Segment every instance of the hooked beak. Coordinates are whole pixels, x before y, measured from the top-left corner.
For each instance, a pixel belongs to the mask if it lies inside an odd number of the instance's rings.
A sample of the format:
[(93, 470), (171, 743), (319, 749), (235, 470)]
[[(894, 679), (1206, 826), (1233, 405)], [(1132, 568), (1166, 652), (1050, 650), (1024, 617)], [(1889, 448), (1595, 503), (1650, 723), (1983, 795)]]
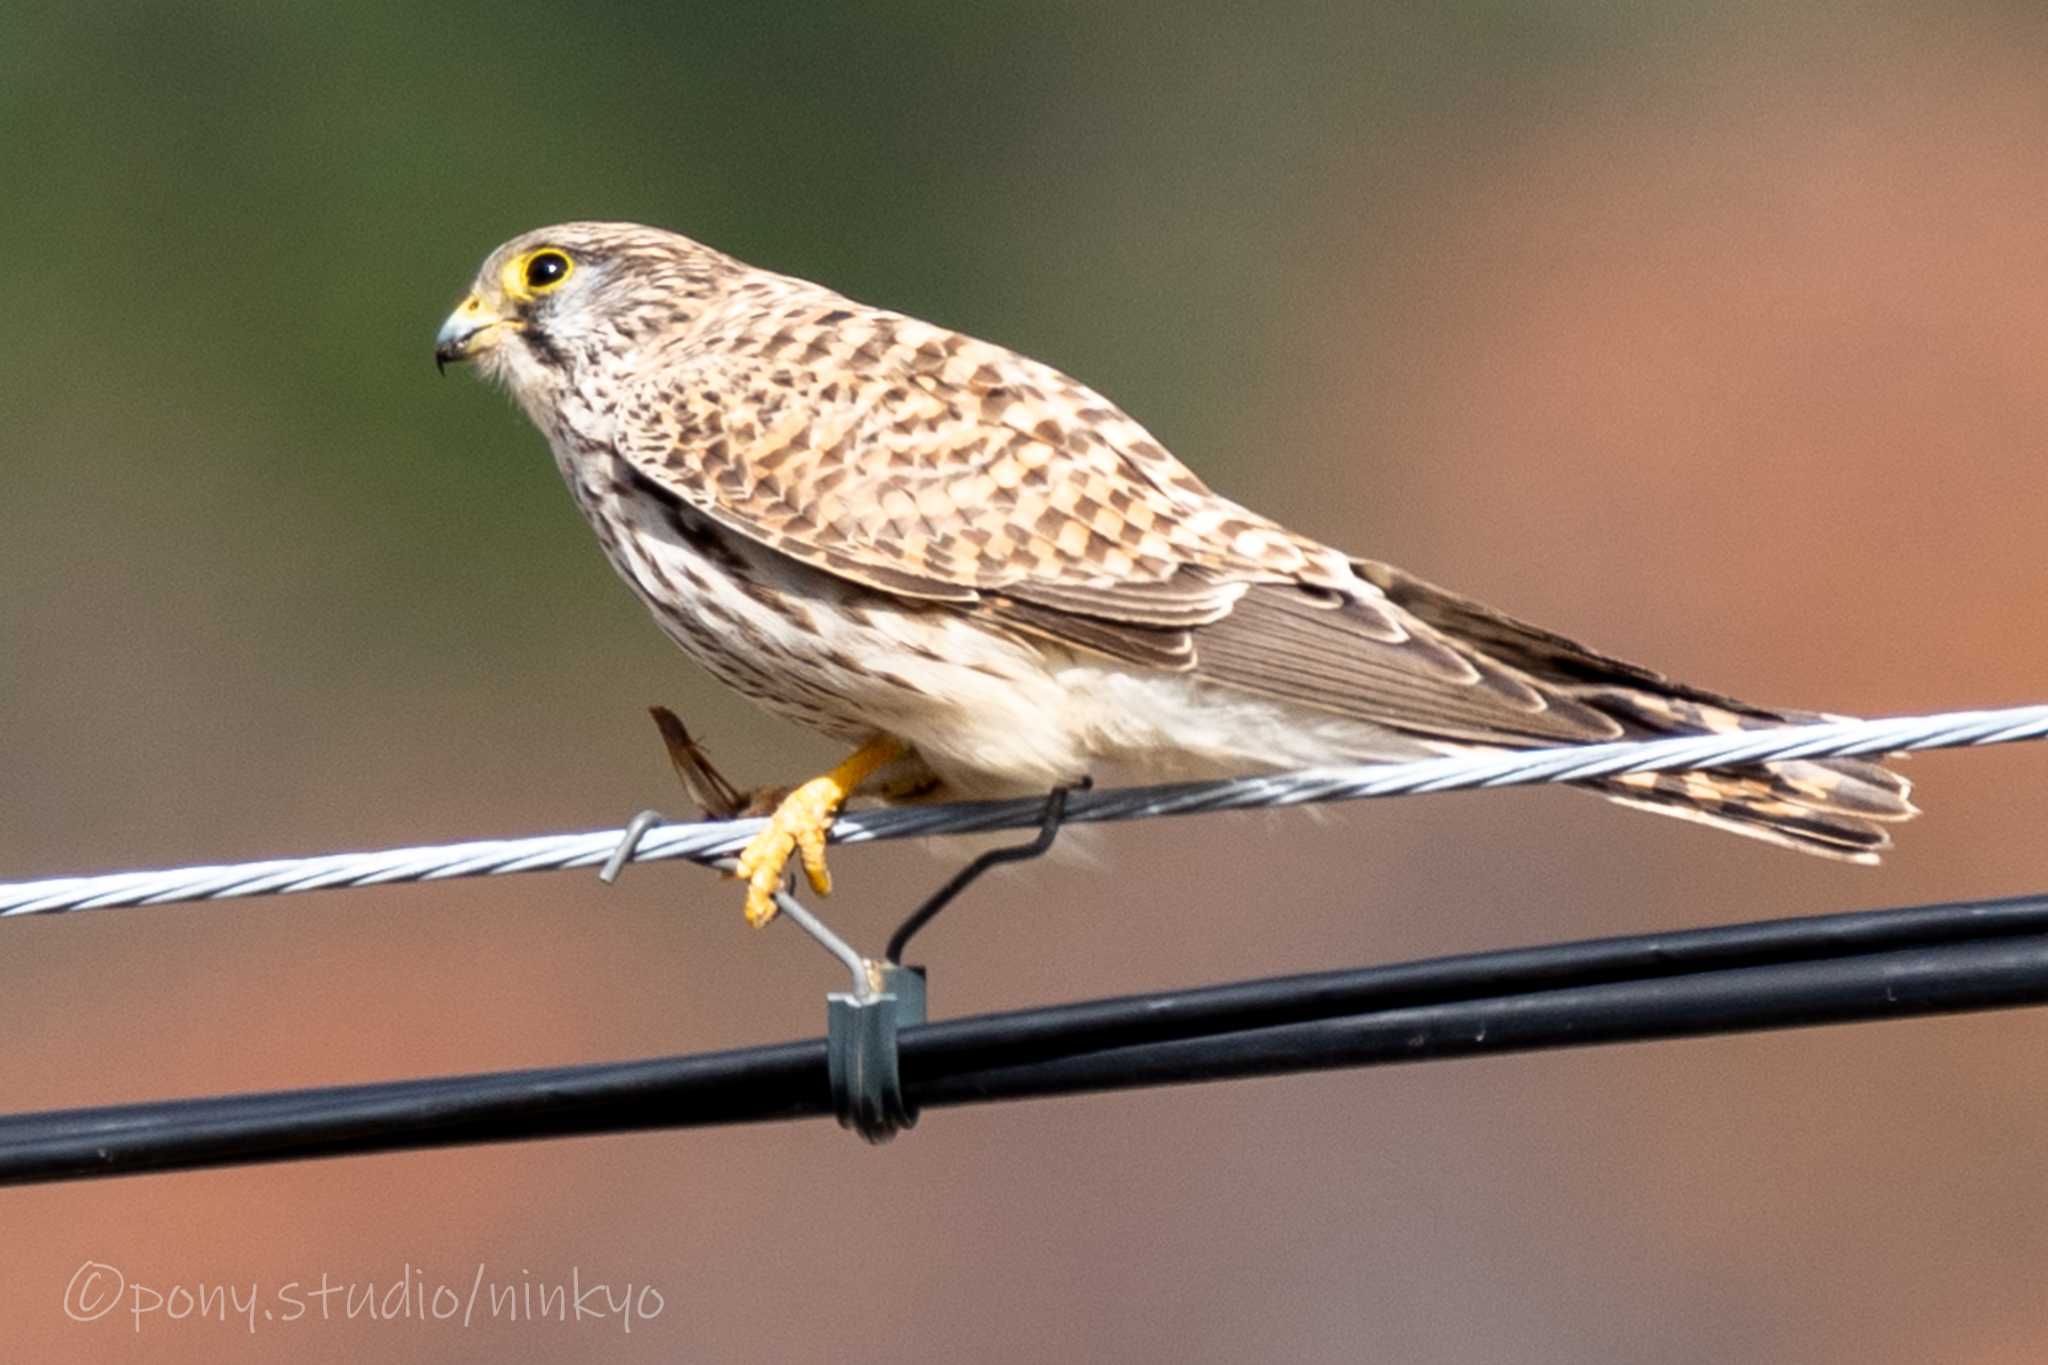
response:
[(437, 335), (434, 356), (438, 372), (445, 373), (446, 364), (467, 362), (498, 343), (498, 330), (510, 322), (486, 306), (479, 295), (472, 293), (450, 314)]

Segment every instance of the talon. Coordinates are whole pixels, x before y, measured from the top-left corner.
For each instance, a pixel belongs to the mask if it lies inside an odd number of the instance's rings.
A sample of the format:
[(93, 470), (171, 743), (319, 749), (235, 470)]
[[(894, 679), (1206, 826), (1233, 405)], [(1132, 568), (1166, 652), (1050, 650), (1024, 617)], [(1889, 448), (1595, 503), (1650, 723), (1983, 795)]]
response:
[(767, 924), (778, 912), (773, 898), (793, 854), (798, 854), (812, 887), (821, 894), (829, 894), (831, 883), (825, 860), (825, 836), (847, 791), (830, 774), (803, 784), (783, 799), (770, 816), (767, 825), (753, 836), (739, 856), (737, 874), (748, 882), (746, 917), (755, 928)]
[[(745, 917), (752, 928), (764, 927), (779, 911), (773, 896), (781, 880), (788, 851), (784, 849), (779, 857), (771, 857), (748, 871), (748, 863), (743, 860), (740, 875), (746, 876), (749, 883), (744, 908)], [(752, 853), (754, 847), (751, 843), (747, 852)]]
[(820, 826), (799, 831), (797, 838), (797, 848), (808, 880), (814, 891), (821, 895), (829, 895), (832, 890), (832, 880), (826, 861), (826, 844), (825, 835), (832, 819), (836, 818), (836, 808)]
[(826, 837), (843, 802), (870, 774), (904, 752), (898, 741), (878, 737), (827, 774), (804, 783), (785, 796), (738, 857), (735, 875), (748, 882), (744, 912), (750, 925), (764, 927), (778, 913), (774, 897), (793, 854), (797, 855), (814, 891), (829, 895), (833, 884), (826, 862)]

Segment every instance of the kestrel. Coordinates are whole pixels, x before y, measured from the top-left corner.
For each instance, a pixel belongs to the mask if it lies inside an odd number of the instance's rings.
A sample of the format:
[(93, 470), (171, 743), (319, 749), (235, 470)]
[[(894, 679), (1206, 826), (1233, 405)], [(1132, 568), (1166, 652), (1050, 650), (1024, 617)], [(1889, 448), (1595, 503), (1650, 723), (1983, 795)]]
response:
[[(792, 853), (825, 892), (824, 834), (850, 794), (988, 796), (1041, 792), (1082, 779), (1179, 780), (1317, 765), (1748, 728), (1813, 717), (1746, 704), (1601, 654), (1403, 572), (1316, 542), (1215, 493), (1112, 402), (1070, 377), (1011, 350), (757, 268), (667, 230), (584, 221), (528, 232), (495, 250), (437, 337), (436, 362), (473, 361), (508, 389), (547, 438), (560, 471), (615, 568), (673, 640), (717, 678), (778, 714), (854, 747), (848, 760), (791, 792), (740, 857), (749, 920), (764, 923)], [(1913, 815), (1904, 779), (1871, 761), (1792, 761), (1725, 772), (1622, 776), (1584, 784), (1612, 800), (1848, 861), (1875, 862), (1891, 823)]]

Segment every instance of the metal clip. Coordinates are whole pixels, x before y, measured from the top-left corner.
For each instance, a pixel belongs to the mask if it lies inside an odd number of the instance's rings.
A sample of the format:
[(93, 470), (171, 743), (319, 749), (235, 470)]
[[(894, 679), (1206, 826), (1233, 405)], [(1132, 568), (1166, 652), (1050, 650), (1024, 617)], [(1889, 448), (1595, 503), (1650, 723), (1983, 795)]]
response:
[(1012, 862), (1026, 861), (1042, 856), (1052, 847), (1065, 820), (1069, 797), (1073, 792), (1091, 790), (1092, 778), (1085, 776), (1074, 784), (1053, 789), (1048, 795), (1038, 831), (1032, 839), (1022, 844), (991, 849), (980, 854), (951, 878), (900, 924), (889, 940), (884, 955), (887, 963), (900, 964), (912, 938), (967, 888), (993, 867)]
[(608, 885), (615, 883), (649, 830), (665, 822), (665, 818), (658, 810), (644, 809), (635, 815), (625, 828), (621, 838), (598, 873), (600, 881)]
[[(827, 1072), (839, 1125), (857, 1132), (870, 1143), (881, 1144), (916, 1124), (917, 1113), (902, 1090), (897, 1039), (900, 1028), (926, 1022), (926, 985), (923, 969), (866, 959), (784, 888), (775, 895), (780, 916), (801, 928), (849, 970), (852, 990), (828, 994)], [(659, 813), (645, 810), (633, 819), (600, 876), (609, 883), (617, 876), (648, 829), (662, 822)], [(725, 858), (713, 865), (731, 872), (738, 864)]]
[(828, 994), (827, 1072), (839, 1125), (856, 1131), (871, 1144), (882, 1144), (916, 1123), (917, 1112), (903, 1095), (897, 1041), (900, 1028), (926, 1021), (926, 983), (922, 969), (865, 959), (787, 891), (781, 889), (775, 895), (780, 914), (801, 928), (853, 973), (852, 991)]
[(856, 1131), (871, 1144), (882, 1144), (917, 1122), (917, 1111), (903, 1095), (897, 1037), (901, 1028), (926, 1022), (926, 983), (922, 968), (870, 963), (875, 993), (864, 996), (838, 992), (828, 996), (828, 1071), (835, 1112), (840, 1126)]
[[(714, 765), (674, 712), (658, 704), (649, 708), (675, 771), (705, 820), (732, 820), (746, 810), (750, 801)], [(626, 827), (620, 840), (598, 874), (605, 884), (614, 883), (637, 849), (648, 830), (667, 821), (659, 811), (650, 809), (639, 812)]]
[[(897, 1038), (902, 1027), (924, 1024), (927, 1018), (927, 984), (923, 968), (903, 965), (901, 958), (911, 938), (974, 881), (995, 865), (1037, 857), (1051, 847), (1063, 823), (1070, 791), (1090, 786), (1085, 778), (1073, 788), (1062, 787), (1049, 794), (1037, 835), (1025, 844), (985, 851), (946, 883), (897, 928), (881, 961), (865, 958), (802, 905), (786, 887), (774, 893), (781, 917), (799, 926), (851, 972), (852, 990), (828, 994), (827, 1073), (839, 1125), (857, 1132), (870, 1143), (882, 1144), (916, 1123), (917, 1111), (904, 1095)], [(718, 775), (672, 713), (653, 708), (673, 761), (700, 804), (729, 818), (739, 803), (735, 790)], [(660, 813), (646, 809), (632, 819), (599, 875), (608, 884), (616, 879), (649, 829), (663, 822)], [(738, 866), (732, 858), (712, 864), (729, 872)]]

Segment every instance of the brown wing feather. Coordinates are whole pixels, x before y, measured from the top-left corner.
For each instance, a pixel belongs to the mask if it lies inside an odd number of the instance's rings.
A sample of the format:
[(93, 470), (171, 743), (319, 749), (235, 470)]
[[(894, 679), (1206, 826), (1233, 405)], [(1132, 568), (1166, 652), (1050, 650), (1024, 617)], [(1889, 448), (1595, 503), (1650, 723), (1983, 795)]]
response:
[(1388, 564), (1353, 559), (1353, 572), (1381, 589), (1389, 599), (1416, 618), (1535, 677), (1560, 685), (1603, 685), (1686, 698), (1741, 713), (1774, 720), (1807, 718), (1805, 713), (1770, 711), (1722, 694), (1680, 683), (1652, 670), (1593, 650), (1574, 640), (1523, 621), (1470, 598), (1428, 582)]
[[(1355, 561), (1354, 569), (1411, 615), (1554, 691), (1611, 718), (1628, 737), (1730, 732), (1782, 723), (1823, 719), (1813, 712), (1765, 708), (1688, 684), (1599, 652), (1384, 564)], [(1860, 758), (1816, 761), (1797, 760), (1726, 771), (1626, 775), (1591, 785), (1593, 789), (1619, 803), (1700, 822), (1846, 862), (1871, 863), (1892, 843), (1886, 826), (1915, 816), (1908, 780), (1878, 763)]]
[[(1488, 656), (1418, 622), (1400, 620), (1384, 605), (1282, 586), (1262, 585), (1251, 588), (1228, 617), (1194, 632), (1198, 674), (1217, 683), (1377, 724), (1395, 726), (1427, 735), (1494, 743), (1563, 743), (1620, 738), (1621, 725), (1601, 711), (1541, 685)], [(1390, 619), (1405, 627), (1398, 639), (1388, 640), (1384, 627)]]
[(1214, 494), (1125, 413), (1070, 377), (999, 347), (803, 286), (767, 323), (755, 314), (701, 340), (678, 366), (624, 407), (622, 453), (640, 473), (738, 533), (835, 575), (893, 595), (963, 608), (1035, 638), (1364, 721), (1454, 739), (1528, 744), (1614, 738), (1623, 731), (1602, 709), (1575, 701), (1385, 599), (1355, 576), (1347, 558)]
[(746, 313), (714, 329), (620, 405), (620, 453), (646, 478), (668, 487), (734, 531), (848, 579), (911, 596), (968, 601), (983, 591), (1108, 620), (1181, 627), (1218, 619), (1250, 581), (1341, 583), (1350, 576), (1342, 557), (1211, 493), (1128, 416), (1069, 377), (1005, 349), (791, 282), (788, 298), (748, 301)]
[(1345, 557), (1216, 495), (1110, 401), (1055, 370), (1002, 348), (792, 283), (793, 298), (763, 304), (699, 341), (679, 363), (622, 409), (622, 453), (639, 472), (737, 532), (838, 576), (911, 599), (957, 603), (1035, 637), (1147, 666), (1192, 670), (1227, 686), (1319, 706), (1341, 715), (1467, 737), (1512, 736), (1528, 741), (1605, 737), (1615, 730), (1594, 711), (1561, 702), (1483, 657), (1457, 648), (1357, 583)]
[[(1061, 373), (995, 345), (849, 301), (815, 285), (765, 276), (771, 285), (752, 291), (621, 408), (621, 454), (645, 477), (741, 535), (844, 579), (942, 610), (970, 611), (1030, 637), (1379, 725), (1460, 742), (1524, 745), (1728, 729), (1798, 717), (1685, 686), (1375, 562), (1353, 561), (1214, 494), (1114, 404)], [(1862, 856), (1884, 841), (1869, 823), (1910, 814), (1902, 779), (1873, 763), (1782, 765), (1765, 774), (1617, 780), (1607, 794), (1843, 855)]]

